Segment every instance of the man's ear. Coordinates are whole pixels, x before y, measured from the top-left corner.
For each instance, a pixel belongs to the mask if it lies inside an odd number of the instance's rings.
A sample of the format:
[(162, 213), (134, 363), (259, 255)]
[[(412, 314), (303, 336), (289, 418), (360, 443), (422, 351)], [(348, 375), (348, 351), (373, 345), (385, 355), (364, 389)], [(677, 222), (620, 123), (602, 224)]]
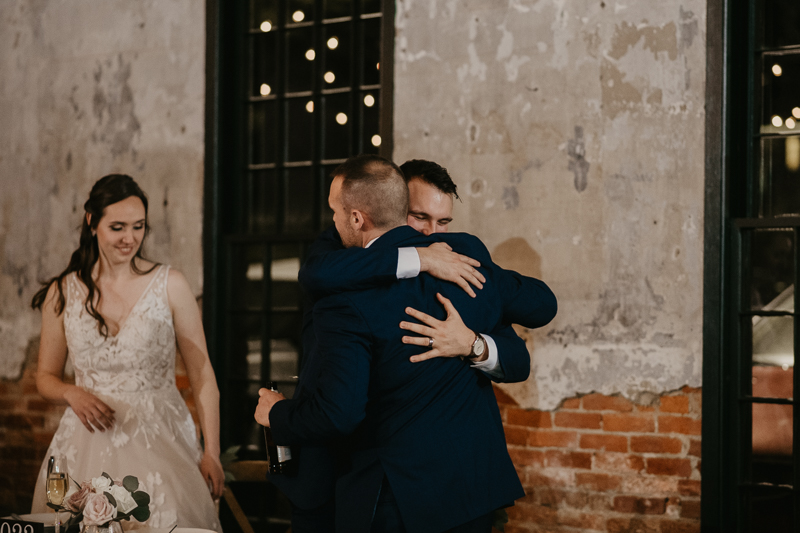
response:
[(364, 215), (361, 211), (353, 209), (350, 214), (350, 224), (352, 228), (356, 231), (361, 231), (365, 223), (365, 219)]

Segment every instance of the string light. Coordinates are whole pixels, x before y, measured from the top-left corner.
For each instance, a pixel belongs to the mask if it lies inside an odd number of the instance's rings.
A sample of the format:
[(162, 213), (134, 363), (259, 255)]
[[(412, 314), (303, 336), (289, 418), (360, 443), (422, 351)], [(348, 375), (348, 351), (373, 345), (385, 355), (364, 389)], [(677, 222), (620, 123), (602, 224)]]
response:
[(781, 76), (782, 74), (782, 69), (780, 65), (776, 64), (775, 63), (772, 67), (772, 73), (777, 77)]
[(800, 119), (800, 107), (796, 107), (792, 109), (792, 114), (796, 119)]
[(790, 117), (788, 118), (787, 118), (785, 122), (786, 126), (790, 129), (794, 129), (796, 125), (796, 121), (792, 118)]
[(348, 118), (346, 114), (339, 112), (336, 116), (336, 122), (341, 125), (343, 125), (347, 123)]
[(368, 107), (372, 107), (375, 103), (375, 98), (371, 95), (369, 94), (364, 97), (364, 104)]
[(783, 122), (780, 116), (774, 115), (776, 116), (773, 116), (771, 121), (772, 125), (776, 127), (781, 127), (783, 123)]
[(260, 85), (260, 93), (262, 96), (266, 96), (270, 94), (271, 92), (271, 87), (267, 84), (265, 83)]
[(371, 139), (371, 144), (372, 142), (373, 146), (378, 147), (381, 145), (381, 137), (378, 135), (373, 135)]
[(339, 41), (336, 37), (332, 37), (328, 39), (327, 44), (328, 48), (332, 50), (336, 49), (339, 45)]
[(310, 49), (306, 51), (305, 56), (307, 60), (312, 61), (315, 59), (315, 51), (312, 49)]
[(304, 20), (305, 16), (304, 12), (298, 10), (293, 13), (292, 18), (295, 22), (300, 22)]
[(309, 113), (313, 113), (314, 109), (314, 102), (312, 101), (308, 101), (305, 107), (305, 108)]
[(272, 25), (270, 21), (266, 20), (261, 23), (260, 28), (262, 32), (267, 32), (271, 31), (272, 27)]
[(329, 71), (324, 74), (324, 80), (329, 84), (334, 82), (335, 80), (335, 74), (330, 71)]

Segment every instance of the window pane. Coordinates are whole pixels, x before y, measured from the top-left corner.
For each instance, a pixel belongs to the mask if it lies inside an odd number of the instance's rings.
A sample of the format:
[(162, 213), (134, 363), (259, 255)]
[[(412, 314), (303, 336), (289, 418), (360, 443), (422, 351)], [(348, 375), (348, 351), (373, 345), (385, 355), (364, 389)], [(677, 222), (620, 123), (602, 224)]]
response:
[(761, 139), (761, 162), (759, 189), (760, 194), (759, 214), (765, 217), (785, 215), (800, 215), (800, 137), (794, 136)]
[(366, 19), (360, 23), (363, 25), (363, 41), (362, 84), (365, 85), (376, 85), (380, 83), (380, 32), (382, 22), (380, 18)]
[(792, 419), (793, 409), (792, 405), (760, 404), (753, 404), (752, 412), (752, 481), (792, 485), (793, 461), (792, 457), (793, 435), (793, 423)]
[(327, 19), (343, 17), (348, 16), (352, 16), (354, 2), (351, 0), (324, 0), (324, 18)]
[(286, 21), (287, 24), (313, 21), (315, 17), (314, 8), (315, 0), (287, 0)]
[(263, 264), (265, 256), (265, 247), (261, 245), (241, 245), (234, 247), (232, 255), (232, 278), (231, 305), (234, 310), (262, 310), (264, 301), (264, 275)]
[(274, 339), (288, 339), (295, 346), (300, 346), (301, 338), (302, 314), (299, 312), (274, 312), (271, 316), (272, 325), (270, 337)]
[[(263, 428), (252, 418), (259, 400), (258, 390), (262, 387), (260, 383), (254, 382), (233, 382), (227, 392), (229, 399), (227, 403), (230, 407), (227, 411), (228, 415), (225, 420), (230, 434), (231, 441), (243, 446), (253, 453), (264, 448), (263, 439)], [(240, 451), (237, 456), (242, 456)]]
[(278, 3), (274, 0), (251, 0), (250, 19), (250, 28), (263, 30), (274, 27), (278, 21)]
[(251, 104), (251, 163), (255, 164), (274, 163), (276, 159), (277, 129), (276, 101), (268, 101)]
[(277, 75), (276, 46), (277, 34), (273, 32), (251, 36), (251, 60), (252, 64), (251, 75), (251, 96), (267, 96), (276, 92), (277, 88)]
[(795, 0), (762, 0), (756, 3), (760, 19), (762, 36), (761, 41), (765, 47), (776, 47), (796, 45), (800, 44), (800, 3)]
[(324, 98), (325, 111), (323, 136), (324, 140), (324, 159), (344, 159), (352, 155), (351, 150), (352, 127), (353, 119), (350, 104), (351, 95), (348, 93), (342, 94), (330, 95)]
[(766, 487), (751, 488), (751, 493), (746, 496), (745, 510), (749, 513), (748, 526), (742, 530), (751, 533), (790, 533), (795, 531), (793, 525), (794, 521), (793, 502), (792, 494), (787, 490), (783, 490)]
[(362, 14), (366, 14), (381, 13), (382, 9), (381, 8), (381, 0), (363, 0), (362, 5)]
[(286, 169), (286, 198), (284, 232), (290, 234), (308, 232), (313, 231), (314, 196), (314, 188), (312, 167), (306, 167)]
[(752, 395), (756, 397), (775, 398), (793, 398), (793, 369), (794, 363), (793, 328), (794, 316), (784, 317), (753, 317), (753, 343)]
[(316, 54), (313, 43), (313, 28), (309, 27), (286, 30), (286, 38), (287, 60), (286, 64), (287, 74), (287, 92), (311, 91), (313, 87), (313, 77)]
[(286, 103), (288, 115), (287, 119), (288, 161), (310, 161), (313, 157), (313, 137), (314, 101), (309, 97), (288, 99)]
[(743, 233), (746, 247), (750, 250), (750, 299), (752, 310), (776, 310), (793, 311), (793, 297), (794, 271), (794, 233), (790, 230), (754, 230)]
[(298, 311), (301, 297), (298, 278), (301, 261), (300, 246), (296, 243), (273, 245), (272, 250), (271, 278), (272, 282), (272, 311)]
[(800, 54), (796, 51), (792, 53), (767, 53), (762, 56), (762, 114), (761, 133), (785, 133), (800, 129), (797, 122), (800, 118), (800, 99), (797, 88), (800, 83)]
[[(291, 339), (272, 339), (270, 342), (271, 349), (270, 356), (270, 380), (275, 381), (292, 383), (298, 377), (299, 353), (298, 348)], [(281, 392), (286, 395), (285, 391), (286, 387), (281, 387)], [(290, 393), (287, 397), (291, 397)]]
[(272, 170), (252, 172), (251, 177), (251, 190), (249, 196), (249, 232), (254, 233), (274, 233), (277, 229), (280, 200), (280, 190), (277, 172)]
[(379, 90), (363, 92), (359, 103), (362, 113), (362, 140), (361, 153), (378, 154), (381, 142), (379, 127), (379, 120), (380, 116), (379, 109)]
[(352, 46), (351, 29), (353, 25), (349, 22), (326, 25), (323, 34), (323, 43), (322, 47), (324, 55), (323, 82), (323, 88), (327, 89), (334, 88), (349, 87), (352, 83), (351, 51)]
[(320, 182), (322, 183), (322, 188), (320, 210), (320, 226), (317, 230), (323, 230), (333, 225), (333, 213), (328, 203), (328, 197), (332, 180), (332, 173), (338, 165), (325, 165), (321, 170)]
[(238, 313), (232, 316), (231, 325), (232, 334), (231, 352), (228, 357), (230, 372), (229, 377), (236, 380), (253, 380), (257, 381), (261, 379), (262, 343), (262, 336), (264, 332), (262, 315), (250, 313)]

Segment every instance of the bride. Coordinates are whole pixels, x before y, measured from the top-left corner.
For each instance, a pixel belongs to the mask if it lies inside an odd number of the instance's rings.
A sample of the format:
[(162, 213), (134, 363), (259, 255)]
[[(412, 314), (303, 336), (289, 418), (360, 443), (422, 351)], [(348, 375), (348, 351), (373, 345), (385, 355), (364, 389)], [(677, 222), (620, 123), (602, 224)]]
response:
[[(224, 476), (219, 459), (219, 393), (207, 351), (199, 309), (185, 277), (175, 269), (143, 259), (141, 246), (148, 232), (146, 195), (130, 176), (113, 174), (96, 181), (86, 202), (79, 245), (65, 271), (48, 282), (34, 297), (31, 305), (42, 310), (41, 340), (36, 384), (41, 395), (54, 403), (68, 404), (39, 473), (31, 512), (46, 512), (45, 482), (47, 457), (58, 454), (66, 456), (69, 476), (79, 483), (107, 472), (114, 480), (136, 475), (151, 497), (151, 517), (145, 524), (152, 527), (197, 527), (221, 531), (213, 501), (222, 495)], [(198, 411), (204, 447), (201, 452), (194, 422), (175, 384), (176, 343), (183, 357)], [(75, 385), (65, 382), (63, 376), (68, 356), (75, 372)]]

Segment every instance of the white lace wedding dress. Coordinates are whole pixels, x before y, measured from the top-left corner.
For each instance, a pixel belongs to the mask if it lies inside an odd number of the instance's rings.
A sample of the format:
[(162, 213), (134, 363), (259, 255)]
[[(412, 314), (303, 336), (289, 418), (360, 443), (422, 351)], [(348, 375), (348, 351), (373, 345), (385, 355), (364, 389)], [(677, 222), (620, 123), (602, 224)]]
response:
[[(86, 290), (73, 273), (66, 277), (64, 323), (69, 356), (75, 371), (76, 384), (91, 392), (115, 410), (115, 424), (111, 430), (88, 432), (70, 407), (64, 413), (41, 468), (34, 495), (32, 512), (47, 512), (45, 489), (46, 465), (50, 454), (66, 455), (69, 477), (81, 483), (106, 472), (115, 480), (131, 474), (137, 477), (151, 497), (151, 516), (145, 525), (159, 528), (177, 526), (221, 530), (214, 503), (198, 467), (201, 454), (194, 422), (175, 384), (176, 339), (167, 294), (168, 266), (161, 265), (116, 335), (105, 338), (99, 333), (96, 320), (83, 308)], [(125, 529), (142, 525), (133, 520), (121, 523)]]

